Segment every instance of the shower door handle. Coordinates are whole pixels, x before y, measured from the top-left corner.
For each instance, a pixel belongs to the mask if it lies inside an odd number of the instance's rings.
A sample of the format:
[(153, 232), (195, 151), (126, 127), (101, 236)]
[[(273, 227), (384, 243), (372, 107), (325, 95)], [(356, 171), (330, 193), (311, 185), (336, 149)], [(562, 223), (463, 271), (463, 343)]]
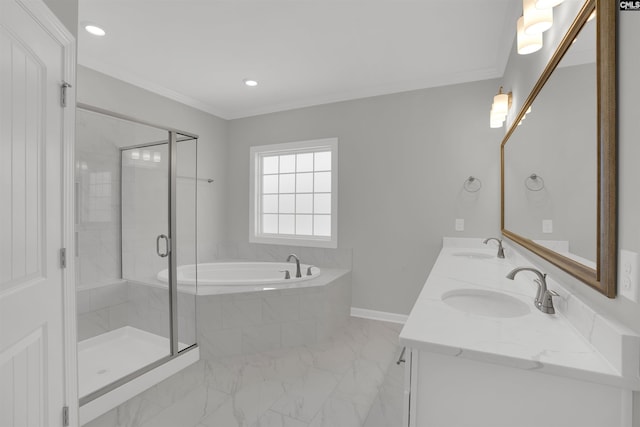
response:
[[(156, 247), (157, 255), (164, 258), (168, 256), (170, 251), (170, 241), (167, 235), (162, 234), (157, 236), (156, 241)], [(164, 253), (161, 253), (160, 248), (160, 242), (161, 238), (165, 240), (165, 249)]]

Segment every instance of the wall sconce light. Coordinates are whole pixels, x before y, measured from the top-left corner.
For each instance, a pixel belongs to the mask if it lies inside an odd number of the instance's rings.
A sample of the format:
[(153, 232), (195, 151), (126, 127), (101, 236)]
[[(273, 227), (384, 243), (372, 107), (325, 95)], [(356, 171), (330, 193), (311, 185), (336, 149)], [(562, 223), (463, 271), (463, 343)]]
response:
[(533, 53), (541, 49), (543, 45), (543, 38), (542, 33), (530, 35), (525, 33), (524, 28), (524, 17), (520, 17), (517, 22), (517, 52), (521, 55), (525, 55)]
[(497, 128), (502, 127), (511, 106), (512, 95), (511, 92), (507, 93), (503, 93), (503, 87), (501, 86), (498, 93), (494, 96), (492, 105), (490, 113), (490, 128)]
[(540, 34), (552, 27), (553, 23), (553, 8), (546, 8), (542, 9), (537, 7), (536, 0), (523, 0), (523, 16), (524, 18), (523, 23), (525, 34), (530, 35)]
[(517, 50), (519, 54), (524, 55), (532, 53), (541, 49), (543, 45), (543, 40), (542, 33), (552, 27), (553, 23), (553, 8), (561, 3), (565, 0), (523, 0), (523, 16), (518, 19), (517, 24)]

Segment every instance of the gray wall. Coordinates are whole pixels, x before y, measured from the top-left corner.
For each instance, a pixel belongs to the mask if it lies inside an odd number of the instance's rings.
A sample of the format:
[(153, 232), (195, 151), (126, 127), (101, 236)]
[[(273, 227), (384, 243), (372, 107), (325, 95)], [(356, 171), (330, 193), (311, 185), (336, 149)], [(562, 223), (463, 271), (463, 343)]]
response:
[[(339, 249), (352, 249), (353, 307), (396, 313), (408, 314), (440, 250), (442, 236), (490, 236), (499, 233), (499, 142), (503, 132), (488, 127), (490, 102), (498, 87), (497, 81), (478, 82), (355, 100), (229, 121), (229, 186), (227, 214), (228, 238), (232, 241), (247, 242), (249, 230), (249, 146), (332, 137), (339, 137), (339, 164), (338, 241)], [(471, 175), (481, 178), (484, 187), (473, 195), (462, 190), (463, 181)], [(465, 218), (465, 232), (455, 232), (454, 227), (455, 218)]]
[(77, 101), (123, 114), (161, 126), (174, 128), (199, 135), (197, 164), (199, 177), (215, 179), (212, 184), (200, 182), (198, 186), (198, 228), (199, 232), (198, 249), (198, 259), (207, 261), (217, 256), (217, 248), (224, 234), (225, 220), (224, 202), (226, 195), (227, 124), (224, 120), (118, 80), (85, 67), (79, 66), (77, 80)]

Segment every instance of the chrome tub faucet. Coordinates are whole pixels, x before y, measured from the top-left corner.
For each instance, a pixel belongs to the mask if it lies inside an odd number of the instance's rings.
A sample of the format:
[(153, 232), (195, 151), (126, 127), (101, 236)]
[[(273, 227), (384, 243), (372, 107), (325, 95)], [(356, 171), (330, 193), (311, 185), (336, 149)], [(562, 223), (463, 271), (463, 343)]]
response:
[(300, 261), (297, 255), (293, 254), (290, 254), (287, 258), (286, 262), (290, 262), (292, 257), (293, 259), (294, 257), (296, 264), (296, 278), (301, 278), (302, 276), (301, 272)]

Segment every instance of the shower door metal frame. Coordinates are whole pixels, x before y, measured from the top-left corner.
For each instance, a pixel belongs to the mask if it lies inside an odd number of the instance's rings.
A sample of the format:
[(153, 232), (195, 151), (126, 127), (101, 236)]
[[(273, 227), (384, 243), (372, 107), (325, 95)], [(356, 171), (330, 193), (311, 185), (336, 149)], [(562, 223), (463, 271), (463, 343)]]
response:
[[(197, 342), (180, 351), (178, 344), (178, 311), (177, 268), (177, 177), (177, 143), (186, 141), (199, 139), (199, 135), (160, 125), (83, 103), (77, 102), (75, 108), (167, 131), (169, 136), (167, 141), (152, 142), (124, 148), (120, 148), (120, 152), (131, 149), (168, 144), (169, 162), (169, 175), (168, 216), (170, 242), (169, 265), (169, 294), (170, 328), (169, 334), (170, 348), (170, 354), (151, 363), (97, 390), (79, 398), (79, 406), (86, 404), (149, 372), (158, 367), (198, 347)], [(122, 240), (122, 207), (120, 213), (120, 237)], [(120, 252), (121, 259), (120, 268), (122, 277), (122, 248)], [(120, 171), (122, 171), (122, 155), (120, 155)], [(122, 178), (120, 178), (120, 185), (122, 188)], [(184, 136), (184, 139), (178, 137), (178, 135)], [(197, 187), (196, 189), (196, 204), (197, 202)]]

